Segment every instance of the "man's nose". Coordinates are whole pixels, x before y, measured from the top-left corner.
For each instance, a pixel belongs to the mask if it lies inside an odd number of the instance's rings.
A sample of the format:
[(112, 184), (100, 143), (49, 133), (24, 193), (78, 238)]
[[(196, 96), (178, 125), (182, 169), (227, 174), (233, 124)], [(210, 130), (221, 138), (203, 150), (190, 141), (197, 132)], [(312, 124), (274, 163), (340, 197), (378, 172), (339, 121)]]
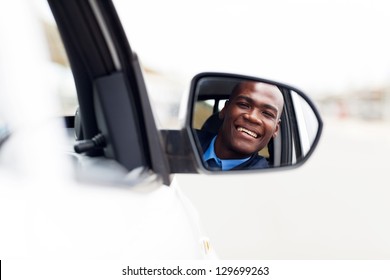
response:
[(244, 114), (244, 118), (253, 123), (259, 124), (260, 125), (262, 124), (262, 120), (261, 113), (255, 110), (251, 110), (253, 111), (247, 112), (248, 113)]

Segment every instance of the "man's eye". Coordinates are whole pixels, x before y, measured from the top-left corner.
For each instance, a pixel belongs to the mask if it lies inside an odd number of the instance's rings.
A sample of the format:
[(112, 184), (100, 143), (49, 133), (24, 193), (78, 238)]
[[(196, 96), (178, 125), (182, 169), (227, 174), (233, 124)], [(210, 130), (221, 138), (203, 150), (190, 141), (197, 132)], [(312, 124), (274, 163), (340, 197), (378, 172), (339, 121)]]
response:
[(275, 118), (276, 118), (274, 113), (273, 112), (265, 111), (263, 113), (266, 117), (274, 119)]
[(241, 108), (242, 108), (246, 109), (250, 107), (249, 104), (243, 102), (240, 102), (236, 104)]

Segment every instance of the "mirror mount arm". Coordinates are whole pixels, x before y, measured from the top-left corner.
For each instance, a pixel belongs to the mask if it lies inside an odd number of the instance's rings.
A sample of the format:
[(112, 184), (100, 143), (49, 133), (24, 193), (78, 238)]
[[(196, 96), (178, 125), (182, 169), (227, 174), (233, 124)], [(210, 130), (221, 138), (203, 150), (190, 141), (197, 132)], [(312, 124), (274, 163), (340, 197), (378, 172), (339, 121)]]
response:
[(170, 169), (170, 173), (198, 173), (197, 162), (194, 152), (196, 149), (190, 139), (188, 133), (186, 129), (180, 130), (161, 130), (162, 135), (164, 140), (164, 146), (167, 158), (168, 158)]

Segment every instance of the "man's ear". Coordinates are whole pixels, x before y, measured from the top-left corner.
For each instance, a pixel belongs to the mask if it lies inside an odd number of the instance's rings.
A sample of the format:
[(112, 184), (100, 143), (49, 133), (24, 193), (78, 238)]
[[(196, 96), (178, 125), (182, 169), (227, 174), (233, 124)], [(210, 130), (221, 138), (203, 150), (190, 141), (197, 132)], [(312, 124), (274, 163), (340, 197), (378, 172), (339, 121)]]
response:
[(279, 131), (281, 120), (282, 119), (279, 119), (276, 126), (275, 130), (272, 137), (274, 138), (277, 137)]

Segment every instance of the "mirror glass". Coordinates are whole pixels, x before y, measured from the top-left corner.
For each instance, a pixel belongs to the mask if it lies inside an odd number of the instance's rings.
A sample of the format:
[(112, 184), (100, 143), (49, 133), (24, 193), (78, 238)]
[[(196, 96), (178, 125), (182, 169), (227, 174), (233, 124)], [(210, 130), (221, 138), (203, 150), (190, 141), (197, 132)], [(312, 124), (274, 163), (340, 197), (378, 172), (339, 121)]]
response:
[(267, 80), (230, 74), (214, 74), (199, 75), (193, 79), (193, 92), (195, 101), (193, 105), (191, 123), (193, 135), (198, 148), (200, 161), (206, 169), (216, 171), (264, 169), (298, 165), (309, 157), (317, 143), (322, 129), (322, 121), (314, 105), (306, 95), (299, 90), (283, 84)]

